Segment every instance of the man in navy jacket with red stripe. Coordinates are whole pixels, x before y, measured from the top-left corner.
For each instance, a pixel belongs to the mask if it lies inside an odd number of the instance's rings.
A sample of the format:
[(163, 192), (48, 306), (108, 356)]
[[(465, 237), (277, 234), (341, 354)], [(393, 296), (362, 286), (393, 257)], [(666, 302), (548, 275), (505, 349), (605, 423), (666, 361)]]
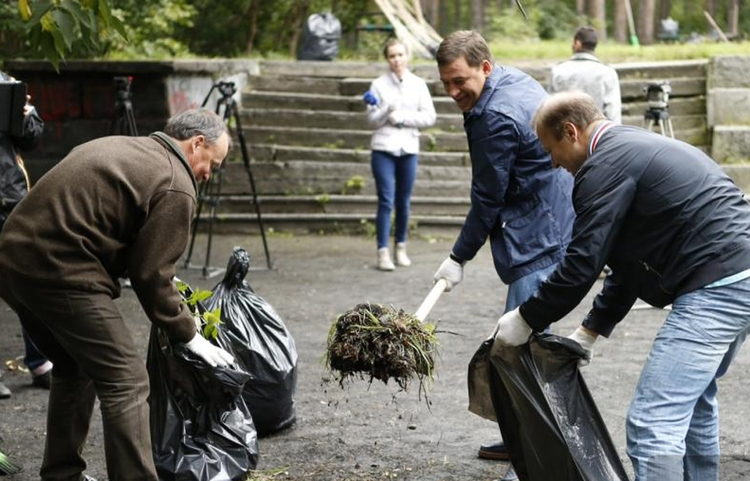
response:
[(615, 126), (604, 118), (591, 97), (583, 93), (561, 93), (548, 98), (534, 117), (540, 140), (552, 156), (553, 163), (575, 174), (573, 197), (576, 214), (572, 239), (562, 262), (530, 299), (498, 320), (493, 349), (524, 344), (533, 331), (541, 331), (570, 312), (585, 297), (605, 263), (612, 269), (583, 324), (571, 336), (590, 353), (597, 336), (608, 336), (638, 298), (656, 306), (673, 306), (656, 337), (637, 386), (627, 417), (627, 448), (637, 480), (718, 480), (719, 467), (717, 379), (724, 374), (750, 331), (750, 207), (743, 194), (717, 164), (696, 147), (636, 127)]

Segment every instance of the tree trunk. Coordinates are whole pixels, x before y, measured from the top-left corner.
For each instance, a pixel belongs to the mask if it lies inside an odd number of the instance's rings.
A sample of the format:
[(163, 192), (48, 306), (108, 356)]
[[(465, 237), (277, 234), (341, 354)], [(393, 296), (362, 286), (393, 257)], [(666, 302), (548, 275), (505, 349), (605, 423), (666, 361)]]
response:
[(709, 12), (710, 15), (714, 18), (716, 18), (717, 2), (717, 0), (705, 0), (705, 10)]
[(603, 42), (607, 40), (606, 23), (606, 11), (605, 0), (589, 0), (589, 15), (591, 24), (596, 30), (599, 41)]
[(461, 15), (461, 0), (454, 0), (454, 11), (453, 30), (458, 30), (462, 28)]
[(440, 25), (439, 0), (422, 0), (421, 2), (423, 13), (427, 22), (436, 30), (438, 30)]
[(483, 32), (485, 27), (484, 20), (484, 0), (471, 0), (470, 4), (472, 28), (480, 32)]
[(260, 4), (259, 0), (251, 0), (249, 8), (250, 22), (248, 38), (246, 52), (248, 54), (252, 54), (254, 46), (254, 42), (258, 32), (257, 27), (257, 21), (258, 15), (260, 8)]
[(615, 4), (614, 19), (614, 34), (615, 40), (619, 43), (627, 43), (629, 38), (628, 26), (628, 22), (625, 4), (625, 0), (616, 0)]
[(641, 0), (639, 5), (638, 26), (638, 34), (640, 43), (646, 45), (653, 44), (654, 40), (654, 28), (655, 6), (655, 0)]
[(660, 11), (659, 20), (665, 19), (669, 17), (671, 17), (671, 0), (661, 0), (660, 5)]
[(577, 16), (582, 17), (585, 15), (585, 0), (576, 0), (576, 2), (575, 11)]
[(727, 14), (727, 35), (731, 38), (735, 38), (738, 36), (739, 32), (738, 26), (739, 22), (740, 0), (730, 0), (728, 7)]

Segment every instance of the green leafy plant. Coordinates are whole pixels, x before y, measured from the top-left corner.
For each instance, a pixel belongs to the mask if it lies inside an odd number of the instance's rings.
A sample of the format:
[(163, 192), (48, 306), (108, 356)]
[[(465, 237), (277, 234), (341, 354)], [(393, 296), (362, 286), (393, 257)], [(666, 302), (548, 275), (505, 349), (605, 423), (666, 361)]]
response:
[(223, 324), (221, 320), (221, 308), (219, 307), (211, 311), (206, 310), (201, 303), (212, 296), (213, 292), (199, 289), (193, 290), (185, 281), (177, 280), (176, 283), (177, 288), (183, 297), (183, 301), (189, 308), (193, 314), (199, 316), (201, 333), (206, 339), (217, 339), (219, 330), (219, 326)]
[(365, 185), (365, 180), (363, 176), (359, 175), (354, 175), (348, 179), (345, 183), (344, 188), (342, 193), (346, 195), (358, 194), (362, 191)]

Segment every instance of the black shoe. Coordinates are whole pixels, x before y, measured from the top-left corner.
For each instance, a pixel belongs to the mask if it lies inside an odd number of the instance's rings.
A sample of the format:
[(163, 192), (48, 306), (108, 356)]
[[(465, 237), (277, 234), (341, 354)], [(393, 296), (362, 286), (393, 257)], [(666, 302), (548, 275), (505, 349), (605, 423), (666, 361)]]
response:
[(515, 481), (519, 479), (512, 464), (501, 479), (500, 481)]
[(485, 459), (507, 461), (510, 459), (507, 449), (503, 441), (489, 444), (482, 444), (479, 449), (477, 454), (479, 458)]
[(36, 376), (32, 376), (32, 385), (38, 387), (49, 390), (51, 383), (51, 371), (48, 371), (43, 374)]
[(11, 392), (9, 388), (1, 381), (0, 382), (0, 399), (3, 399), (10, 398), (12, 393)]

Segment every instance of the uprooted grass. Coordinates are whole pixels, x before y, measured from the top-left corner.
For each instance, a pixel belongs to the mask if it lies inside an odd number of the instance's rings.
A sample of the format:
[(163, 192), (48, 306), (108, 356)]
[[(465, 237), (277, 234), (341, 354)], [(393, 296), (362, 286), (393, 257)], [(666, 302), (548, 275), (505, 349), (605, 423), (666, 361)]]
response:
[(325, 363), (327, 368), (336, 375), (341, 387), (347, 379), (378, 379), (386, 384), (392, 378), (403, 391), (407, 389), (409, 381), (415, 377), (419, 380), (420, 393), (426, 393), (426, 383), (431, 382), (433, 378), (437, 348), (436, 328), (434, 324), (424, 323), (412, 315), (394, 308), (370, 303), (361, 304), (339, 316), (329, 331)]

